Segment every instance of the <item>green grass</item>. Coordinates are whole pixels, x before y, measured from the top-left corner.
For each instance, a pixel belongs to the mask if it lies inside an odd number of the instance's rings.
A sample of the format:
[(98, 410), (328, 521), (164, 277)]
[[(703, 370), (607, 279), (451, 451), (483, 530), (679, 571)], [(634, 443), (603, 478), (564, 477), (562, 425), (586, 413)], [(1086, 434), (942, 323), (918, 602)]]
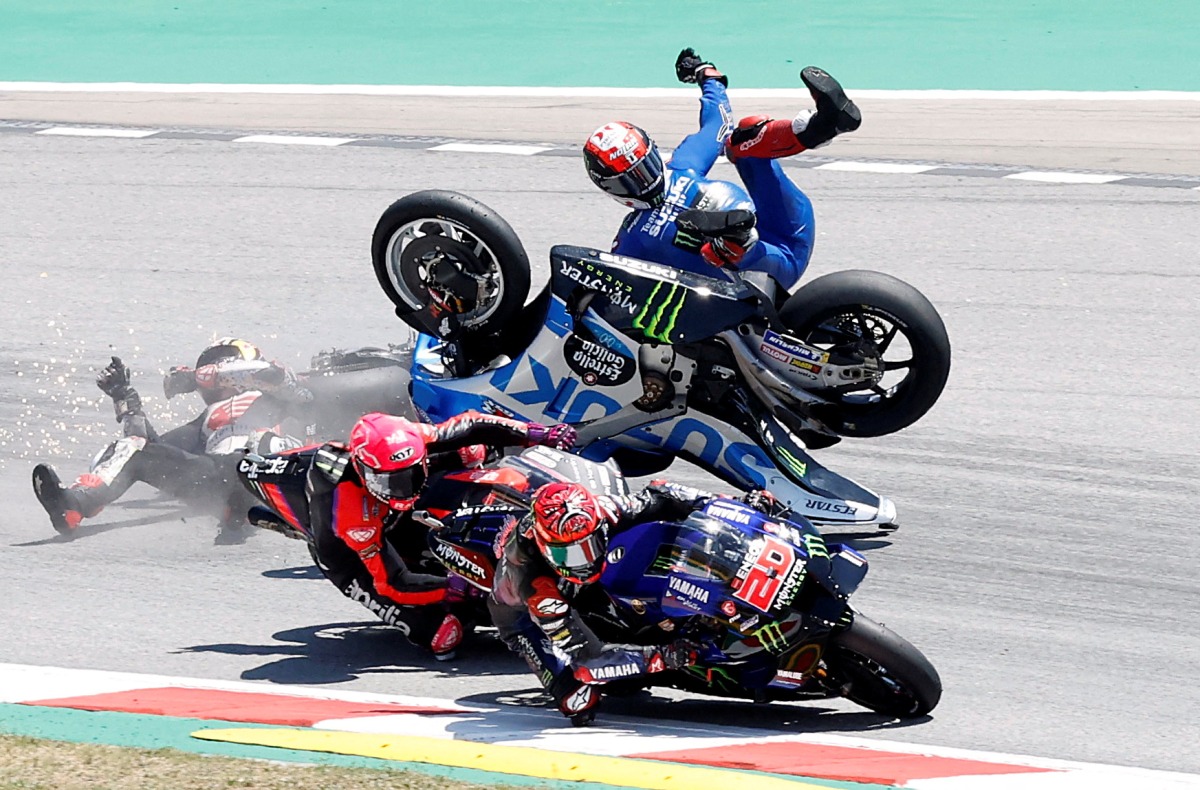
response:
[(366, 768), (342, 768), (200, 755), (169, 748), (147, 749), (72, 743), (0, 734), (0, 790), (138, 790), (160, 788), (175, 790), (207, 790), (219, 788), (253, 788), (257, 790), (337, 790), (342, 787), (363, 790), (466, 790), (486, 787), (407, 771)]

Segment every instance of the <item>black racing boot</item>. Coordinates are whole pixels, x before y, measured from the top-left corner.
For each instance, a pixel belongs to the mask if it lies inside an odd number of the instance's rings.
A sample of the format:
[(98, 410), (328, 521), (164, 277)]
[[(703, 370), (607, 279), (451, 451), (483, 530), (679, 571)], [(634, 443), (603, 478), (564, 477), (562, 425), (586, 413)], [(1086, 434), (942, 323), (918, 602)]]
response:
[(62, 534), (71, 534), (83, 519), (97, 515), (107, 502), (104, 489), (108, 487), (101, 481), (82, 481), (71, 487), (64, 487), (59, 477), (52, 467), (46, 464), (38, 464), (33, 470), (32, 479), (35, 496), (48, 514), (55, 529)]
[(818, 67), (810, 66), (802, 70), (801, 79), (809, 90), (816, 105), (816, 114), (809, 119), (806, 127), (796, 135), (807, 150), (826, 143), (838, 134), (857, 130), (861, 124), (861, 111), (846, 95), (839, 82), (827, 72)]

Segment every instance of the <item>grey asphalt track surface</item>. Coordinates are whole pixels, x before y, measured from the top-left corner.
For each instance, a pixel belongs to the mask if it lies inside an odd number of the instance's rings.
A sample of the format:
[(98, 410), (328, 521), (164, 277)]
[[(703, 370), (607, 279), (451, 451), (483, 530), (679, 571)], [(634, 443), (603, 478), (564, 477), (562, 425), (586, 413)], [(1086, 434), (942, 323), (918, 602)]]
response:
[[(1196, 392), (1200, 192), (817, 171), (798, 172), (818, 210), (818, 244), (810, 275), (848, 267), (872, 267), (906, 279), (924, 291), (943, 313), (954, 345), (954, 366), (944, 398), (920, 423), (896, 436), (848, 442), (819, 454), (824, 463), (897, 500), (903, 528), (894, 535), (856, 539), (872, 563), (856, 605), (923, 648), (942, 674), (946, 694), (931, 719), (901, 727), (842, 702), (769, 707), (668, 695), (638, 710), (662, 716), (1199, 772), (1200, 546), (1195, 517), (1200, 419)], [(0, 136), (0, 497), (0, 661), (411, 693), (475, 701), (510, 700), (536, 683), (491, 637), (480, 638), (457, 664), (433, 664), (310, 571), (302, 545), (265, 532), (235, 546), (214, 546), (215, 522), (136, 490), (66, 542), (57, 537), (31, 493), (28, 474), (36, 460), (51, 460), (69, 479), (118, 431), (92, 377), (114, 352), (129, 362), (156, 423), (166, 427), (197, 412), (199, 400), (163, 401), (158, 376), (170, 364), (187, 364), (217, 334), (257, 339), (269, 354), (302, 368), (317, 349), (399, 341), (405, 333), (370, 274), (368, 238), (388, 202), (418, 188), (465, 190), (502, 212), (522, 237), (543, 281), (547, 248), (558, 241), (606, 247), (622, 210), (593, 190), (575, 159), (352, 148), (308, 148), (163, 139), (127, 140)], [(672, 472), (689, 483), (712, 482), (678, 463)]]
[[(306, 133), (400, 134), (579, 145), (602, 123), (623, 118), (641, 125), (666, 147), (695, 130), (698, 107), (695, 89), (679, 88), (675, 93), (647, 98), (329, 95), (112, 93), (0, 91), (0, 119), (128, 125), (279, 130)], [(865, 118), (861, 129), (819, 152), (847, 158), (892, 159), (1200, 176), (1200, 101), (1180, 99), (1124, 100), (951, 99), (858, 97)], [(734, 88), (729, 93), (736, 114), (766, 113), (778, 118), (790, 118), (808, 99), (763, 97)]]

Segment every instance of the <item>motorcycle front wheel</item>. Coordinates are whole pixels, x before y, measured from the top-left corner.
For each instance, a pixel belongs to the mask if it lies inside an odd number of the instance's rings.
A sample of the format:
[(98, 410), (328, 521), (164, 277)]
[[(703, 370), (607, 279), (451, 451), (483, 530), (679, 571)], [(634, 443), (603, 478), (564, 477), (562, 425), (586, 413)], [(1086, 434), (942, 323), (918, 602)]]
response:
[(851, 627), (833, 636), (825, 653), (824, 660), (829, 683), (842, 696), (877, 713), (898, 718), (911, 718), (925, 716), (938, 704), (942, 691), (941, 680), (935, 668), (917, 648), (881, 624), (857, 613)]
[(466, 331), (474, 335), (496, 334), (520, 312), (531, 286), (528, 256), (514, 230), (497, 212), (466, 194), (442, 190), (427, 190), (410, 194), (394, 202), (379, 218), (372, 239), (372, 260), (377, 280), (396, 308), (397, 315), (416, 330), (447, 340)]
[(934, 405), (944, 388), (950, 371), (951, 349), (946, 327), (936, 309), (918, 289), (890, 275), (866, 270), (844, 270), (821, 276), (805, 284), (784, 303), (779, 316), (792, 335), (839, 358), (872, 361), (881, 368), (880, 376), (813, 391), (832, 402), (813, 413), (840, 435), (854, 437), (874, 437), (896, 432), (914, 423)]

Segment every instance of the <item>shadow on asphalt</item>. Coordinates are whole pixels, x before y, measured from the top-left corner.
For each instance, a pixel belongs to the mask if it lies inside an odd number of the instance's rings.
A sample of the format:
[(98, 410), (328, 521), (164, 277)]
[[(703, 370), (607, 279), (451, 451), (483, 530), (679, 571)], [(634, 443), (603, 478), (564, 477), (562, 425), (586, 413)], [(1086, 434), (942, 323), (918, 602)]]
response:
[(272, 657), (270, 661), (242, 672), (240, 678), (247, 680), (263, 680), (275, 683), (317, 685), (348, 682), (362, 677), (394, 674), (435, 673), (442, 677), (499, 676), (526, 674), (528, 670), (524, 662), (512, 655), (491, 631), (473, 634), (459, 650), (460, 658), (445, 662), (436, 661), (430, 653), (411, 644), (399, 630), (377, 622), (365, 623), (340, 623), (291, 629), (275, 633), (273, 643), (265, 644), (223, 643), (191, 646), (180, 649), (176, 653), (217, 653), (231, 655)]
[[(14, 547), (31, 547), (70, 542), (91, 537), (111, 531), (155, 524), (178, 519), (184, 521), (190, 516), (199, 516), (194, 510), (186, 506), (178, 506), (171, 510), (159, 510), (155, 514), (116, 521), (97, 523), (84, 523), (68, 534), (55, 534), (45, 539), (9, 544)], [(46, 526), (47, 530), (54, 530), (47, 519)]]
[[(184, 647), (178, 653), (213, 653), (270, 658), (264, 663), (242, 672), (240, 678), (283, 684), (320, 685), (343, 683), (367, 676), (436, 674), (440, 678), (512, 677), (512, 689), (466, 695), (455, 700), (461, 704), (497, 707), (517, 713), (522, 710), (545, 712), (547, 720), (538, 726), (549, 726), (558, 721), (569, 728), (569, 722), (548, 708), (549, 698), (535, 682), (524, 662), (509, 652), (491, 630), (475, 634), (460, 650), (461, 659), (439, 663), (427, 652), (411, 645), (399, 630), (374, 622), (338, 623), (285, 630), (273, 634), (273, 642), (266, 644), (222, 643)], [(788, 703), (757, 704), (747, 701), (691, 696), (685, 699), (671, 698), (651, 690), (620, 696), (606, 695), (598, 723), (622, 726), (638, 723), (656, 723), (670, 727), (680, 723), (754, 729), (766, 732), (862, 732), (903, 728), (927, 721), (929, 717), (900, 721), (864, 710), (833, 709), (823, 700)], [(457, 736), (468, 739), (485, 737), (492, 726), (484, 718), (455, 724)]]
[(827, 544), (844, 543), (861, 552), (885, 548), (892, 546), (891, 531), (848, 531), (840, 532), (829, 528), (821, 529), (822, 536)]
[[(749, 701), (695, 697), (680, 699), (657, 696), (652, 689), (620, 697), (604, 696), (595, 726), (659, 725), (670, 728), (677, 724), (696, 725), (763, 730), (764, 734), (846, 732), (865, 732), (906, 728), (933, 720), (928, 716), (915, 719), (898, 720), (866, 710), (844, 710), (831, 708), (819, 701), (788, 703), (756, 704)], [(569, 728), (569, 722), (550, 708), (549, 697), (539, 687), (509, 691), (474, 694), (455, 699), (459, 704), (498, 707), (516, 712), (522, 709), (545, 709), (547, 714), (546, 727), (557, 721)], [(494, 724), (482, 719), (455, 723), (450, 730), (466, 740), (486, 737)]]
[(322, 572), (314, 565), (308, 565), (306, 566), (298, 566), (268, 570), (261, 573), (263, 577), (275, 579), (292, 579), (305, 580), (316, 579), (321, 580), (325, 578)]

